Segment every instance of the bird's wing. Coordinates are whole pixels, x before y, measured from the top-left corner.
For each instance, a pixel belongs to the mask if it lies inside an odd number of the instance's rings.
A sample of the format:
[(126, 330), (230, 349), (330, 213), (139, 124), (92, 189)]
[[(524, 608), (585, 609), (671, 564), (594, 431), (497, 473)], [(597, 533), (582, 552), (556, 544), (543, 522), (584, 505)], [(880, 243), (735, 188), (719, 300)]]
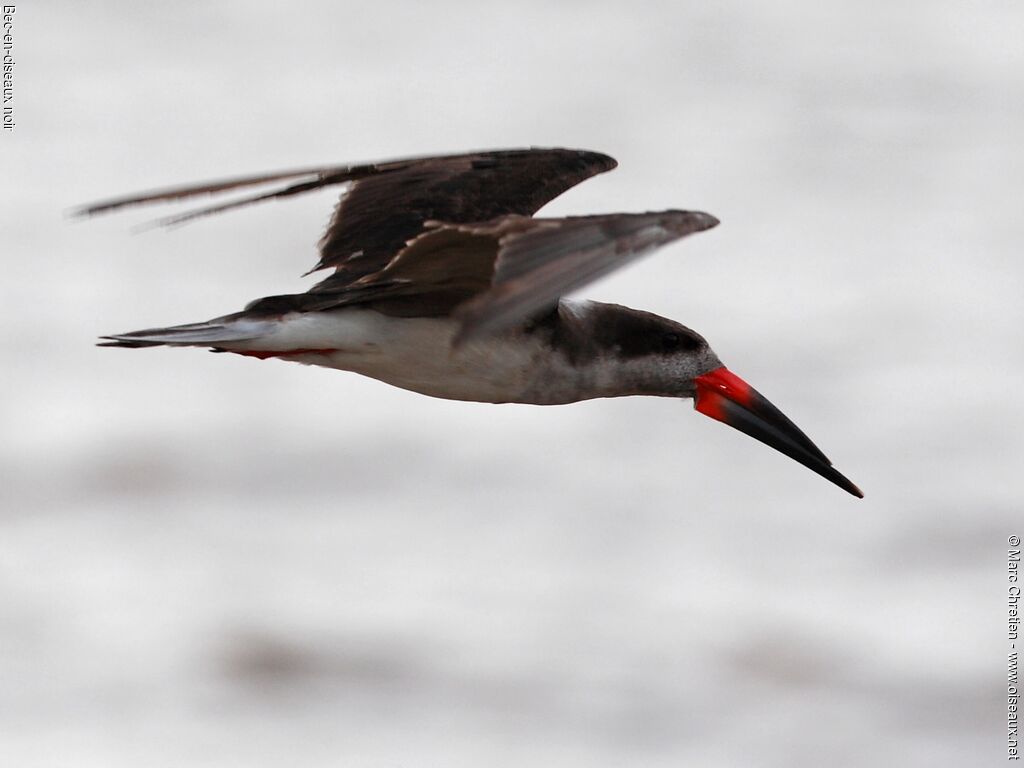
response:
[(172, 188), (95, 203), (77, 210), (78, 215), (91, 215), (143, 204), (172, 201), (280, 183), (269, 191), (194, 210), (160, 220), (161, 224), (176, 224), (261, 201), (292, 196), (331, 185), (347, 184), (320, 244), (320, 260), (312, 271), (332, 266), (337, 270), (330, 280), (334, 286), (380, 271), (408, 242), (424, 231), (426, 220), (462, 223), (485, 221), (511, 214), (528, 216), (571, 187), (596, 174), (613, 169), (617, 161), (603, 154), (580, 150), (531, 148), (511, 150), (485, 151), (354, 165), (309, 168)]
[(498, 332), (514, 326), (554, 306), (561, 296), (585, 285), (629, 263), (657, 247), (691, 234), (712, 228), (719, 223), (715, 217), (702, 212), (670, 210), (635, 214), (615, 214), (554, 219), (530, 219), (526, 224), (501, 235), (499, 222), (499, 247), (491, 287), (465, 302), (455, 311), (462, 324), (456, 343)]
[(717, 225), (718, 220), (706, 213), (674, 210), (661, 212), (541, 219), (508, 215), (484, 223), (458, 224), (427, 222), (427, 228), (381, 270), (352, 282), (327, 279), (304, 294), (268, 298), (254, 303), (249, 309), (256, 314), (289, 311), (322, 311), (355, 304), (371, 305), (384, 313), (411, 316), (433, 316), (453, 314), (462, 323), (456, 344), (506, 330), (544, 313), (564, 295), (628, 263), (656, 247)]

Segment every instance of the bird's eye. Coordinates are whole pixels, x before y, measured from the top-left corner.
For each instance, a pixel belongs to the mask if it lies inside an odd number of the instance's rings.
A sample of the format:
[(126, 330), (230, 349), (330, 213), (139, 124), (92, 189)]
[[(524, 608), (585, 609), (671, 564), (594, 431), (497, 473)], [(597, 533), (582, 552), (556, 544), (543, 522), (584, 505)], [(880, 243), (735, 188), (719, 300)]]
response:
[(674, 351), (679, 348), (681, 339), (677, 333), (671, 332), (667, 332), (662, 335), (661, 342), (663, 350), (668, 351)]

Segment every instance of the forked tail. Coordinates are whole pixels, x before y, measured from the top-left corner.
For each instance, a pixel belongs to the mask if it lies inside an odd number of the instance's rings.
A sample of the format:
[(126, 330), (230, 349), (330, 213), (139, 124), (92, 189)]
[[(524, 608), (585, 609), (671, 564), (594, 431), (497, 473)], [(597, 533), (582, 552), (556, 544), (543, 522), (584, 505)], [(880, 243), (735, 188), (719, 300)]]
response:
[(166, 345), (171, 346), (216, 346), (231, 342), (249, 341), (263, 337), (272, 331), (277, 323), (271, 320), (248, 319), (234, 318), (229, 316), (209, 321), (161, 328), (154, 328), (99, 337), (104, 341), (99, 342), (98, 346), (137, 348)]

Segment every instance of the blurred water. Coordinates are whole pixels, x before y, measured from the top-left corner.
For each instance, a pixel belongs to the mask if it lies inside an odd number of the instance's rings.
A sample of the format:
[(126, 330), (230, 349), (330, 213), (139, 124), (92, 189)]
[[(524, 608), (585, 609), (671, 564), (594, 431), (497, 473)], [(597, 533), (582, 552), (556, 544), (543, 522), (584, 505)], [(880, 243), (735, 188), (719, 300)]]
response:
[[(1, 137), (4, 254), (0, 472), (0, 757), (5, 766), (507, 765), (966, 765), (1002, 759), (1003, 550), (1007, 534), (1019, 533), (1023, 406), (1015, 393), (1024, 373), (1020, 202), (1024, 175), (1024, 10), (1018, 3), (729, 3), (400, 4), (266, 3), (87, 5), (65, 2), (18, 4), (15, 29), (17, 131)], [(333, 194), (255, 209), (165, 233), (129, 234), (145, 213), (79, 224), (61, 218), (71, 205), (134, 189), (280, 167), (527, 144), (577, 146), (610, 152), (621, 166), (551, 203), (550, 214), (692, 206), (715, 212), (724, 223), (585, 292), (680, 319), (706, 335), (727, 363), (785, 409), (868, 495), (859, 503), (787, 459), (672, 402), (629, 398), (552, 409), (434, 401), (342, 373), (179, 350), (124, 352), (93, 348), (96, 334), (214, 317), (261, 295), (300, 289)]]

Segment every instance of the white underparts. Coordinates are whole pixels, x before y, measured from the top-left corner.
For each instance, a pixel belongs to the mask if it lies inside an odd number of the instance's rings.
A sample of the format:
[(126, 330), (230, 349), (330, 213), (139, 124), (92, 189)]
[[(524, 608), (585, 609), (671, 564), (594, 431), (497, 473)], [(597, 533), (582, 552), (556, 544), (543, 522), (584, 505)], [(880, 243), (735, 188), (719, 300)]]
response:
[(258, 338), (217, 345), (226, 350), (262, 357), (261, 353), (300, 363), (351, 371), (415, 392), (448, 399), (494, 402), (560, 403), (579, 399), (577, 371), (539, 339), (528, 334), (516, 334), (471, 341), (453, 349), (451, 344), (458, 323), (448, 318), (403, 318), (387, 316), (371, 310), (348, 308), (331, 312), (286, 314), (275, 323), (272, 330)]

